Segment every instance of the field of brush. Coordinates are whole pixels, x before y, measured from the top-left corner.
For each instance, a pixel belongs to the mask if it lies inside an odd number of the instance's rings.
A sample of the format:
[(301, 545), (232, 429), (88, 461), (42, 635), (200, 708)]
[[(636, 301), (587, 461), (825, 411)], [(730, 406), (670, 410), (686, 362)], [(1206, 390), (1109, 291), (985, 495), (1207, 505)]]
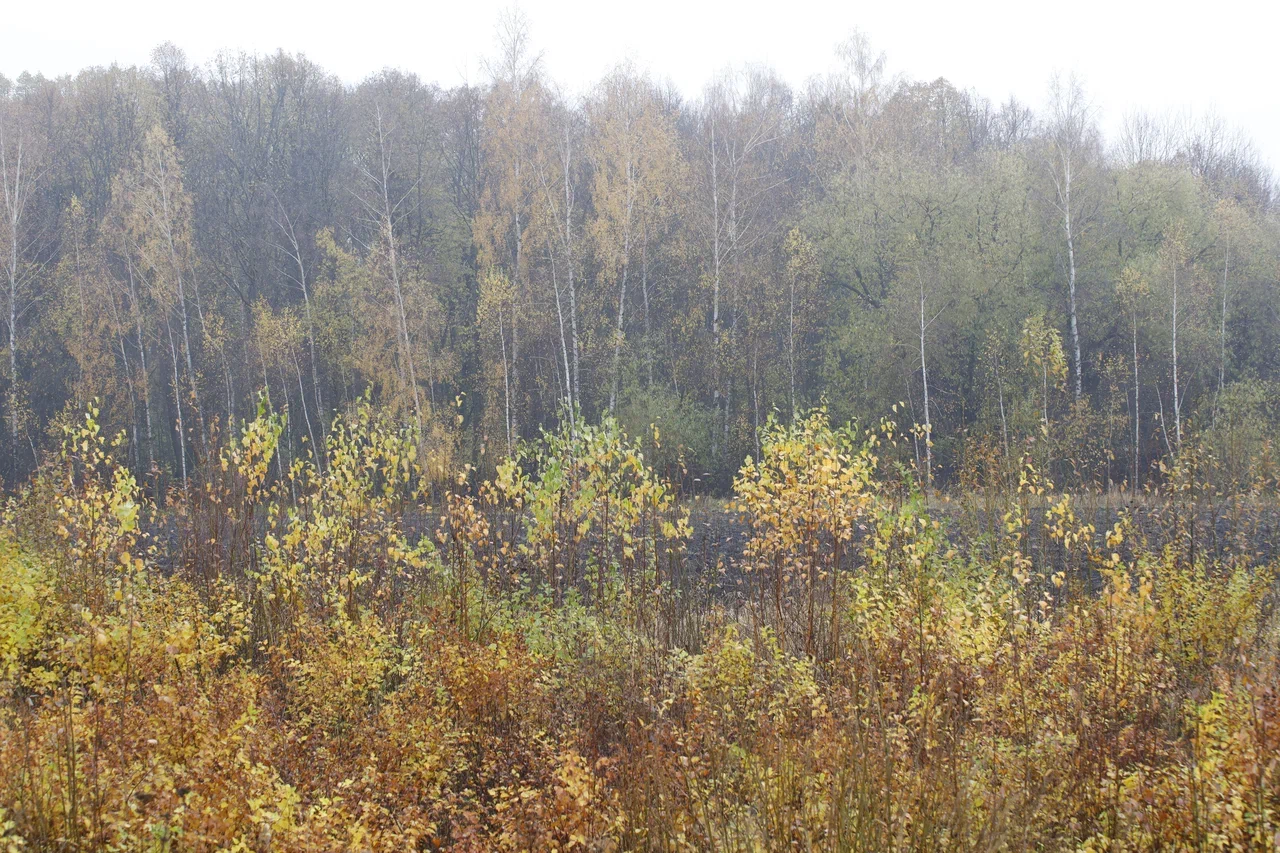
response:
[(894, 429), (837, 428), (819, 410), (792, 426), (772, 428), (725, 498), (690, 497), (648, 468), (642, 448), (609, 423), (548, 434), (485, 477), (466, 471), (453, 483), (424, 483), (411, 434), (367, 406), (338, 421), (319, 461), (276, 466), (282, 420), (269, 412), (242, 426), (194, 472), (186, 489), (147, 495), (90, 414), (67, 432), (62, 452), (6, 503), (0, 534), (0, 850), (1264, 850), (1280, 845), (1280, 715), (1274, 489), (1214, 490), (1189, 463), (1139, 495), (1059, 493), (1029, 456), (982, 483), (944, 494), (922, 488), (894, 459)]

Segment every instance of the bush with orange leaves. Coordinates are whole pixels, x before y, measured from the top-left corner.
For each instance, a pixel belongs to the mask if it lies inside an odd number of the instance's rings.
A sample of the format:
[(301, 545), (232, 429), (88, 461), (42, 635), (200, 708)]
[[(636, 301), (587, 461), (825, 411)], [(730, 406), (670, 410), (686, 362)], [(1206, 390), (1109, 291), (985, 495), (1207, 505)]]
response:
[[(1183, 550), (1180, 537), (1152, 543), (1125, 516), (1099, 531), (1026, 462), (992, 534), (975, 546), (899, 466), (893, 425), (867, 432), (832, 427), (822, 411), (767, 431), (761, 455), (739, 472), (733, 509), (747, 525), (740, 586), (694, 576), (681, 555), (690, 530), (687, 511), (614, 425), (574, 425), (527, 448), (490, 483), (462, 476), (436, 513), (438, 527), (412, 532), (405, 519), (426, 515), (417, 439), (365, 403), (336, 423), (319, 462), (272, 465), (283, 421), (265, 406), (205, 463), (187, 491), (153, 506), (115, 456), (92, 411), (67, 429), (63, 453), (7, 505), (0, 541), (0, 850), (1002, 850), (1275, 850), (1280, 822), (1280, 733), (1274, 567)], [(186, 527), (173, 547), (146, 535), (164, 522)]]

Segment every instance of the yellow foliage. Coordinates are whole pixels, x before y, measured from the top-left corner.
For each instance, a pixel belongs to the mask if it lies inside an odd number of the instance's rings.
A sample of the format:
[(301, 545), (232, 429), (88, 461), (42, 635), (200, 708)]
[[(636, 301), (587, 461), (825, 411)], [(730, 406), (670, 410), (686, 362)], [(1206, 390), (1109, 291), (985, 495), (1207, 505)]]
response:
[[(887, 475), (876, 449), (894, 437), (889, 423), (869, 433), (831, 427), (823, 411), (766, 431), (760, 460), (747, 460), (735, 485), (734, 513), (747, 523), (741, 561), (691, 582), (684, 550), (695, 528), (687, 507), (610, 421), (544, 437), (472, 489), (465, 470), (437, 510), (422, 505), (417, 437), (365, 404), (340, 419), (327, 441), (327, 466), (272, 466), (282, 420), (264, 408), (199, 469), (193, 489), (164, 511), (150, 505), (89, 418), (68, 432), (63, 453), (5, 513), (0, 559), (0, 849), (497, 850), (1045, 849), (1064, 850), (1269, 849), (1280, 826), (1280, 719), (1273, 567), (1188, 557), (1173, 539), (1153, 548), (1133, 516), (1096, 526), (1028, 462), (984, 538), (970, 539), (942, 503)], [(188, 532), (174, 553), (149, 536), (159, 519), (245, 539), (240, 551)]]

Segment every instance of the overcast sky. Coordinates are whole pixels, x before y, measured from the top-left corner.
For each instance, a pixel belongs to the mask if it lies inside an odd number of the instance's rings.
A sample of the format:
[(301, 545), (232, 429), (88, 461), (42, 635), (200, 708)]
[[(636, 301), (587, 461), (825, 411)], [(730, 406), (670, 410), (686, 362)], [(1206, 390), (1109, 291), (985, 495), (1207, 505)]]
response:
[[(1127, 111), (1216, 113), (1248, 134), (1274, 170), (1280, 163), (1280, 1), (1202, 0), (1196, 3), (1069, 0), (1062, 2), (873, 2), (642, 0), (633, 3), (524, 1), (520, 4), (550, 75), (573, 91), (583, 91), (624, 57), (694, 96), (719, 69), (746, 62), (768, 63), (795, 86), (834, 67), (833, 46), (858, 27), (889, 57), (889, 71), (924, 80), (944, 75), (960, 88), (974, 88), (997, 103), (1012, 94), (1038, 108), (1053, 72), (1079, 72), (1099, 110), (1104, 129), (1111, 133)], [(66, 1), (53, 6), (13, 1), (0, 20), (0, 72), (12, 78), (25, 69), (56, 76), (90, 65), (146, 63), (152, 47), (166, 39), (180, 45), (194, 62), (205, 63), (220, 49), (301, 52), (350, 83), (386, 66), (400, 67), (444, 86), (482, 79), (481, 60), (493, 52), (495, 22), (510, 0), (459, 0), (455, 2), (289, 2), (229, 0), (219, 3)]]

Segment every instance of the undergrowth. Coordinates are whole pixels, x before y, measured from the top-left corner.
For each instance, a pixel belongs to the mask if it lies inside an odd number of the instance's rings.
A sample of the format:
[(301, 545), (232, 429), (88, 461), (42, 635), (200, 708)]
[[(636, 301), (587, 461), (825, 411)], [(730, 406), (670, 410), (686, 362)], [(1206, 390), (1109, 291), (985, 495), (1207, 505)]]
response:
[[(465, 470), (430, 503), (411, 434), (365, 405), (338, 422), (325, 444), (322, 465), (301, 457), (286, 469), (275, 458), (284, 422), (265, 405), (206, 459), (187, 492), (147, 497), (90, 411), (65, 429), (63, 448), (7, 506), (0, 541), (0, 850), (35, 850), (1261, 850), (1280, 844), (1280, 747), (1274, 564), (1187, 548), (1176, 524), (1155, 538), (1123, 514), (1099, 530), (1027, 460), (984, 494), (984, 520), (964, 535), (895, 461), (904, 438), (887, 422), (870, 431), (832, 427), (823, 411), (766, 432), (760, 456), (739, 470), (731, 509), (747, 528), (747, 546), (733, 565), (694, 567), (688, 506), (614, 423), (568, 428), (525, 447), (488, 482)], [(1177, 471), (1168, 472), (1172, 499), (1194, 500)]]

